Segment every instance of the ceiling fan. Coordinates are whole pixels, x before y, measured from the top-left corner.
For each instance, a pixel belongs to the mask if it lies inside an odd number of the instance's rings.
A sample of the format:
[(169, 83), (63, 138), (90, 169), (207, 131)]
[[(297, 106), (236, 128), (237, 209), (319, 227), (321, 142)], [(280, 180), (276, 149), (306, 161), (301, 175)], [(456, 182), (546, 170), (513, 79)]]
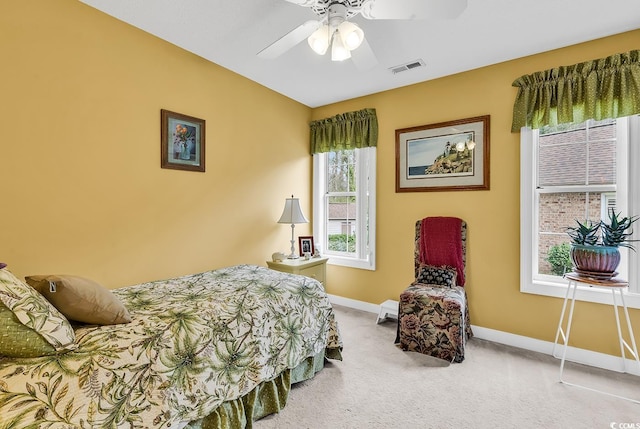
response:
[(367, 20), (411, 20), (432, 18), (451, 19), (460, 15), (467, 7), (467, 0), (284, 0), (300, 6), (309, 7), (320, 19), (307, 21), (286, 34), (258, 53), (258, 57), (266, 59), (275, 59), (306, 39), (313, 50), (320, 55), (324, 55), (330, 49), (332, 61), (341, 61), (351, 58), (359, 70), (371, 69), (378, 61), (366, 40), (362, 29), (349, 19), (359, 14)]

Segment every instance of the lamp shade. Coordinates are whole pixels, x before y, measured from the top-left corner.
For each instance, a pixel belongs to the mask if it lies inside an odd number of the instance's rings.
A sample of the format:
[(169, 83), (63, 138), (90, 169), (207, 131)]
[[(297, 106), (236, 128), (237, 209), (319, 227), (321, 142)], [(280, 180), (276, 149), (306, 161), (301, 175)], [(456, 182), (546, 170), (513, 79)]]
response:
[(364, 39), (364, 34), (362, 30), (357, 25), (349, 21), (345, 21), (338, 26), (338, 32), (343, 43), (344, 47), (351, 51), (359, 47)]
[(316, 53), (320, 55), (324, 55), (328, 49), (330, 38), (328, 25), (324, 24), (313, 33), (307, 39), (310, 46)]
[(292, 196), (291, 198), (287, 198), (285, 204), (282, 215), (278, 221), (278, 223), (290, 224), (294, 224), (307, 223), (309, 222), (303, 214), (299, 204), (299, 199)]
[(350, 51), (343, 45), (342, 38), (338, 36), (334, 36), (331, 47), (331, 61), (342, 61), (347, 59), (351, 57)]

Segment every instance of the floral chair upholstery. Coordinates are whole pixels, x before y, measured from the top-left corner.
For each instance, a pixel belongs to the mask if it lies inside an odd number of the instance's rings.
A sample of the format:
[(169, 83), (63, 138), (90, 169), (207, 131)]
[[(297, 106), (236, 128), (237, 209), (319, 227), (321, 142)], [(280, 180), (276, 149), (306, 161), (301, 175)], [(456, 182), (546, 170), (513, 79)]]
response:
[[(440, 218), (426, 218), (416, 222), (414, 261), (416, 280), (400, 294), (398, 318), (398, 337), (396, 341), (403, 350), (415, 351), (453, 362), (462, 362), (464, 358), (465, 341), (472, 336), (466, 293), (464, 287), (464, 273), (466, 262), (466, 239), (467, 225), (462, 219), (438, 217)], [(428, 241), (430, 237), (422, 237), (423, 222), (435, 219), (441, 222), (458, 222), (452, 225), (460, 225), (460, 231), (437, 232), (438, 235), (444, 234), (450, 236), (438, 238), (458, 243), (458, 266), (451, 264), (436, 266), (429, 265), (429, 261), (421, 257), (421, 243)], [(446, 249), (439, 255), (449, 259), (450, 250)], [(456, 283), (451, 283), (454, 278)]]

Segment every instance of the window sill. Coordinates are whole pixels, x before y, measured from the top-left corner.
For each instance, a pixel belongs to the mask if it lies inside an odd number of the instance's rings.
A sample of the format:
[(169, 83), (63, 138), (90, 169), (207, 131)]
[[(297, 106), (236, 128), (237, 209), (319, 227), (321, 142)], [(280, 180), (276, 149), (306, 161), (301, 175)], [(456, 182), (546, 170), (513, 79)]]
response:
[[(522, 283), (520, 291), (526, 293), (548, 296), (564, 299), (567, 293), (568, 283), (560, 283), (540, 281), (535, 281), (531, 283)], [(611, 292), (603, 288), (592, 288), (588, 286), (580, 284), (576, 293), (576, 300), (609, 305), (613, 304)], [(624, 299), (628, 308), (640, 309), (640, 294), (624, 291)], [(617, 299), (619, 305), (622, 305)]]
[(375, 263), (369, 260), (352, 258), (348, 258), (332, 255), (324, 254), (323, 257), (328, 257), (329, 259), (327, 263), (329, 265), (345, 266), (346, 267), (375, 271)]

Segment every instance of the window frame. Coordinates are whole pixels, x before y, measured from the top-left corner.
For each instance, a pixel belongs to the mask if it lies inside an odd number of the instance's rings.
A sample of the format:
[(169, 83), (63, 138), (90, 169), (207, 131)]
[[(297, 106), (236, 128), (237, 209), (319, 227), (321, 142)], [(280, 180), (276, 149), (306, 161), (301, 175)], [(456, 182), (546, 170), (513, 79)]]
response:
[[(357, 222), (356, 237), (368, 237), (368, 240), (356, 239), (356, 257), (334, 254), (327, 251), (327, 232), (326, 171), (327, 153), (317, 153), (313, 155), (313, 233), (316, 243), (320, 245), (323, 256), (329, 258), (327, 264), (370, 270), (375, 270), (376, 266), (376, 147), (354, 148), (356, 156), (356, 218)], [(367, 219), (369, 222), (360, 222), (359, 219)]]
[[(537, 183), (537, 130), (521, 128), (520, 177), (520, 292), (563, 298), (567, 295), (567, 282), (556, 276), (537, 274), (537, 256), (538, 205), (537, 196), (545, 190), (536, 192), (535, 187)], [(629, 167), (633, 165), (640, 165), (640, 116), (636, 115), (630, 117), (617, 119), (617, 172), (616, 199), (617, 210), (625, 215), (633, 215), (640, 214), (640, 169)], [(627, 306), (631, 308), (640, 308), (640, 287), (639, 280), (640, 244), (635, 253), (621, 246), (621, 254), (620, 277), (629, 280), (629, 289), (624, 292)], [(580, 285), (577, 290), (576, 299), (596, 303), (611, 304), (611, 294), (603, 288), (592, 288)], [(640, 235), (636, 230), (640, 228), (639, 224), (635, 224), (633, 239), (637, 239)], [(611, 187), (603, 186), (601, 191), (611, 190)], [(559, 187), (553, 191), (560, 191)]]

